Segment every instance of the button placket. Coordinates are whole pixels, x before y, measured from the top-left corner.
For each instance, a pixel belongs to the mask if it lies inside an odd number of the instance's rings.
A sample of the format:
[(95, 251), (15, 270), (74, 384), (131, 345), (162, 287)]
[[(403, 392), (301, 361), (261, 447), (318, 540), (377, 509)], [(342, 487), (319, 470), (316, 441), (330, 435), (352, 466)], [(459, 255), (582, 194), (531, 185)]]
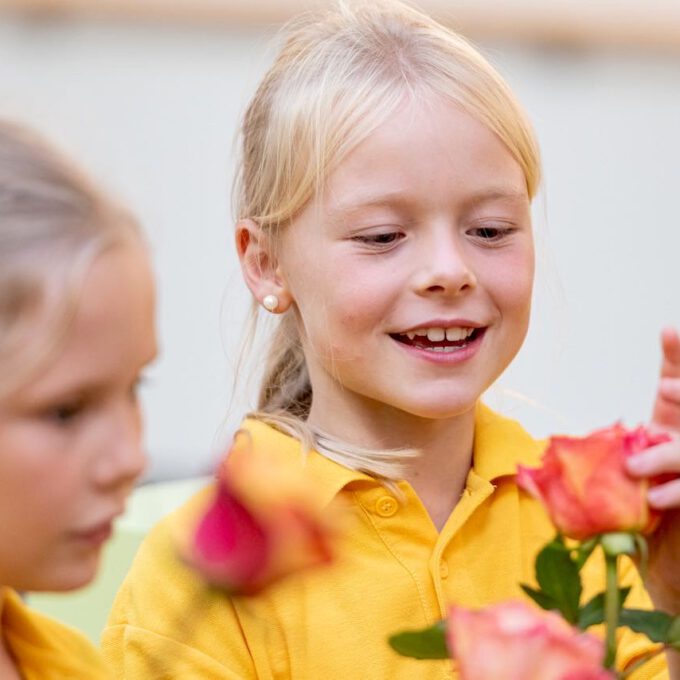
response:
[(449, 567), (446, 561), (442, 558), (439, 562), (439, 572), (440, 576), (442, 579), (446, 579), (449, 575)]

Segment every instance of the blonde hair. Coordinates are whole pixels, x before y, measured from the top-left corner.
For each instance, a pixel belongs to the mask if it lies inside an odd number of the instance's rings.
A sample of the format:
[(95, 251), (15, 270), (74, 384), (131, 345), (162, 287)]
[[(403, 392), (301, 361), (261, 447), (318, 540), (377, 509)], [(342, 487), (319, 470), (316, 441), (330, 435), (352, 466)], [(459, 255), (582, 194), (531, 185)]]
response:
[[(140, 238), (135, 219), (102, 195), (84, 176), (43, 140), (25, 128), (9, 122), (0, 121), (0, 396), (9, 393), (38, 370), (59, 346), (66, 333), (75, 310), (82, 277), (93, 259), (105, 249), (130, 237)], [(33, 325), (38, 319), (45, 319), (47, 323), (39, 337), (32, 335)]]
[[(488, 126), (505, 144), (522, 169), (530, 199), (535, 196), (541, 176), (538, 146), (526, 115), (503, 79), (475, 48), (463, 38), (422, 13), (398, 1), (372, 0), (354, 3), (340, 2), (332, 10), (304, 15), (285, 27), (283, 46), (247, 108), (241, 132), (242, 157), (234, 192), (239, 217), (255, 220), (275, 248), (278, 234), (323, 187), (326, 178), (346, 155), (383, 123), (408, 98), (439, 96), (455, 104)], [(370, 452), (311, 431), (305, 424), (313, 396), (299, 334), (293, 314), (283, 315), (272, 339), (255, 417), (266, 419), (305, 441), (312, 441), (330, 457), (350, 467), (388, 478), (398, 477), (404, 457), (414, 452)]]

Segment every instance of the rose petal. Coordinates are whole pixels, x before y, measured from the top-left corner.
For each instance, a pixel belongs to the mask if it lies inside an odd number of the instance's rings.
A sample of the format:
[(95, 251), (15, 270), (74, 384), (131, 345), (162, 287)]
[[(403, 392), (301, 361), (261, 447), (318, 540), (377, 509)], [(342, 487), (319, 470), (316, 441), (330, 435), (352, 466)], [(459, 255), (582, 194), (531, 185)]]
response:
[(647, 500), (648, 479), (635, 479), (625, 470), (625, 459), (649, 447), (670, 440), (669, 436), (663, 433), (653, 433), (642, 426), (628, 431), (618, 423), (610, 427), (598, 430), (585, 437), (551, 437), (540, 467), (535, 469), (518, 467), (517, 484), (542, 502), (559, 531), (570, 538), (584, 540), (601, 533), (621, 531), (651, 531), (658, 522), (660, 514), (649, 507)]
[(232, 592), (237, 592), (250, 583), (256, 580), (266, 568), (269, 555), (269, 541), (264, 529), (244, 506), (230, 491), (227, 487), (220, 484), (214, 500), (198, 525), (194, 538), (194, 561), (196, 566), (215, 584), (226, 588)]

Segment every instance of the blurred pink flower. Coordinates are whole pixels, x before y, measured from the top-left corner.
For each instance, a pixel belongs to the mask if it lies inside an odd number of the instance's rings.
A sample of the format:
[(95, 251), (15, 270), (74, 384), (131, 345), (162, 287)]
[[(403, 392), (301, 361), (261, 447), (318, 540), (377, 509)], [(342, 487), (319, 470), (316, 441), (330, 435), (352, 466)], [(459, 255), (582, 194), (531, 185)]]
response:
[(455, 606), (450, 608), (447, 623), (447, 641), (450, 653), (456, 659), (461, 680), (612, 680), (614, 676), (602, 668), (604, 645), (601, 640), (571, 627), (556, 613), (543, 611), (521, 602), (506, 602), (485, 609), (471, 610)]
[(189, 548), (183, 551), (186, 559), (208, 582), (233, 594), (254, 594), (275, 581), (298, 571), (331, 561), (337, 526), (330, 522), (331, 513), (325, 513), (314, 485), (308, 478), (303, 465), (296, 466), (272, 453), (257, 452), (251, 449), (245, 436), (240, 436), (221, 467), (212, 501), (198, 521)]

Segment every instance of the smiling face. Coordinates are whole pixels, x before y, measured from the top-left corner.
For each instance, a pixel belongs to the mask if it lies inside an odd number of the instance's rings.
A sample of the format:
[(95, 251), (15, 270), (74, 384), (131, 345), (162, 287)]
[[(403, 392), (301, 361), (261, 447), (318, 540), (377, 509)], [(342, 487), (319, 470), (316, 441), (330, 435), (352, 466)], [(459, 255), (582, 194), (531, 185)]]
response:
[[(0, 518), (0, 584), (28, 590), (64, 590), (84, 585), (94, 576), (101, 547), (110, 533), (112, 519), (122, 512), (126, 498), (146, 462), (141, 447), (141, 418), (135, 389), (142, 369), (156, 354), (153, 286), (146, 255), (140, 244), (118, 245), (96, 257), (84, 280), (77, 310), (64, 342), (52, 360), (33, 381), (0, 399)], [(44, 317), (36, 320), (30, 332), (36, 338), (52, 327)]]
[(392, 415), (431, 419), (450, 418), (469, 413), (479, 396), (497, 379), (521, 347), (528, 325), (534, 264), (529, 201), (524, 174), (504, 144), (488, 128), (452, 104), (436, 99), (419, 104), (409, 102), (354, 150), (329, 177), (322, 197), (308, 204), (283, 233), (278, 251), (279, 275), (296, 308), (313, 389), (310, 422), (342, 436), (344, 420), (368, 416), (390, 421)]

